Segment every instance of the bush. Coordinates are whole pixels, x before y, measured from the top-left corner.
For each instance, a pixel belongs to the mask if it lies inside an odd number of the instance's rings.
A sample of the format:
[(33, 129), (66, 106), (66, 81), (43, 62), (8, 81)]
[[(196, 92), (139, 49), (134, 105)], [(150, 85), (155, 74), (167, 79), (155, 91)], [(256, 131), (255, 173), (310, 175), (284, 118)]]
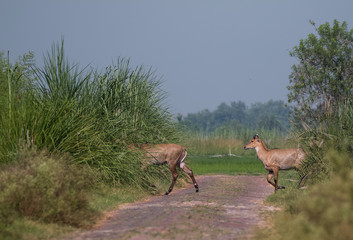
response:
[(17, 218), (25, 217), (28, 219), (38, 221), (45, 223), (60, 223), (78, 227), (87, 224), (96, 214), (89, 206), (89, 201), (87, 191), (93, 183), (92, 174), (87, 172), (84, 168), (69, 163), (70, 158), (67, 156), (62, 157), (52, 156), (44, 151), (38, 152), (21, 152), (18, 162), (2, 168), (0, 175), (0, 217), (3, 228), (10, 224)]
[(278, 214), (275, 221), (275, 231), (279, 235), (278, 239), (351, 239), (353, 235), (353, 231), (351, 227), (353, 224), (353, 175), (352, 164), (349, 156), (335, 151), (331, 151), (325, 156), (325, 160), (331, 163), (329, 167), (332, 171), (331, 180), (314, 185), (306, 194), (299, 196), (297, 201), (291, 201), (286, 208), (287, 210)]
[(303, 123), (303, 129), (298, 131), (297, 135), (301, 142), (301, 148), (303, 148), (307, 155), (301, 167), (300, 175), (309, 174), (311, 179), (315, 179), (317, 183), (328, 178), (326, 177), (330, 175), (330, 159), (325, 158), (329, 149), (333, 149), (339, 152), (346, 152), (352, 155), (353, 151), (353, 139), (352, 135), (353, 127), (353, 105), (349, 100), (345, 103), (339, 104), (335, 113), (326, 116), (325, 121), (319, 122), (310, 126), (304, 123)]

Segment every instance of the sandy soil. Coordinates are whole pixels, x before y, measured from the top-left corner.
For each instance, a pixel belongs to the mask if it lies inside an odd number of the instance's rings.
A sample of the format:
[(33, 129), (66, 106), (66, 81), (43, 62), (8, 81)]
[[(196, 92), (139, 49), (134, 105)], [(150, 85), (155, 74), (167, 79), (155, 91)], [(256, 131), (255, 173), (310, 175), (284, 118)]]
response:
[(275, 210), (273, 207), (263, 204), (263, 200), (275, 190), (267, 183), (264, 176), (237, 176), (213, 175), (211, 176), (201, 176), (196, 178), (200, 188), (200, 192), (196, 194), (192, 185), (184, 189), (174, 190), (169, 196), (158, 196), (152, 197), (146, 201), (130, 204), (121, 205), (118, 210), (108, 213), (106, 219), (91, 230), (73, 234), (68, 239), (74, 239), (78, 240), (89, 239), (150, 239), (246, 239), (251, 237), (253, 233), (254, 227), (266, 227), (266, 223), (263, 217), (261, 217), (262, 213)]

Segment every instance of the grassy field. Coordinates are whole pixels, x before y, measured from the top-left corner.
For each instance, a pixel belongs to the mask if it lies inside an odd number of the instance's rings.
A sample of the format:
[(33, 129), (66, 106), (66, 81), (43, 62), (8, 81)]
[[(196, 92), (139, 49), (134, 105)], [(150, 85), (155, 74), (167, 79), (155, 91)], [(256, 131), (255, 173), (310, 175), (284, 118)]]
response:
[(189, 156), (187, 162), (187, 163), (193, 171), (195, 175), (212, 174), (230, 174), (232, 175), (237, 174), (258, 175), (262, 174), (266, 174), (266, 170), (265, 170), (261, 161), (256, 158), (256, 156), (242, 156), (238, 157), (232, 156), (223, 156), (219, 157), (205, 156)]

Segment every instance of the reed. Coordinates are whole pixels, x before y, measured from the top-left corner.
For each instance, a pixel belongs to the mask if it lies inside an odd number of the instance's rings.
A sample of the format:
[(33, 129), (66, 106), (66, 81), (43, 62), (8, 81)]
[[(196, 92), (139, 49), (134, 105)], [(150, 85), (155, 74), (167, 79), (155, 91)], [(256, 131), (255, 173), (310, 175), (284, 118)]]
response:
[(329, 161), (325, 156), (328, 152), (328, 150), (333, 149), (339, 152), (352, 154), (353, 150), (353, 139), (352, 135), (353, 127), (353, 106), (351, 102), (348, 101), (340, 104), (335, 108), (335, 112), (323, 116), (323, 120), (314, 124), (309, 125), (309, 124), (302, 123), (301, 128), (298, 128), (296, 132), (293, 132), (293, 136), (300, 140), (300, 144), (303, 149), (307, 153), (307, 157), (303, 163), (301, 168), (300, 175), (310, 174), (311, 179), (315, 179), (317, 183), (327, 179), (330, 175), (331, 170)]
[(243, 148), (246, 143), (257, 133), (264, 139), (269, 148), (279, 148), (288, 147), (288, 144), (293, 146), (293, 144), (288, 136), (282, 132), (274, 130), (259, 129), (255, 130), (249, 128), (233, 134), (229, 134), (232, 132), (232, 129), (228, 129), (228, 133), (225, 128), (224, 131), (226, 134), (216, 134), (208, 135), (200, 133), (190, 132), (187, 133), (184, 138), (185, 140), (185, 144), (189, 149), (191, 154), (198, 155), (236, 155), (240, 156), (249, 153), (245, 153)]
[[(0, 115), (0, 162), (5, 163), (13, 160), (21, 148), (29, 149), (35, 147), (39, 149), (46, 149), (50, 152), (67, 153), (73, 156), (72, 161), (78, 164), (85, 164), (98, 170), (104, 177), (104, 181), (112, 183), (127, 183), (142, 187), (146, 186), (145, 180), (146, 174), (140, 168), (139, 153), (130, 152), (126, 146), (130, 143), (153, 143), (174, 142), (178, 140), (178, 132), (172, 120), (172, 116), (164, 104), (165, 94), (161, 89), (161, 81), (152, 69), (145, 70), (142, 66), (132, 68), (129, 60), (119, 58), (115, 64), (106, 68), (103, 72), (93, 71), (88, 67), (80, 68), (78, 64), (70, 62), (64, 53), (64, 40), (59, 44), (53, 44), (51, 51), (44, 58), (44, 65), (41, 69), (29, 66), (32, 61), (26, 62), (18, 67), (10, 65), (9, 60), (1, 62), (0, 86), (5, 89), (1, 95), (1, 112), (7, 112)], [(27, 69), (33, 69), (34, 75), (26, 75)]]

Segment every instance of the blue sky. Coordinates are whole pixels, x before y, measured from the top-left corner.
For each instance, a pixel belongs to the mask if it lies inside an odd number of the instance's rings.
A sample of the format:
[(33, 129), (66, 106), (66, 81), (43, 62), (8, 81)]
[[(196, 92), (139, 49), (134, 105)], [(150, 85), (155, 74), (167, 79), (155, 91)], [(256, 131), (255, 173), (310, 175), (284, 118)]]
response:
[(222, 102), (243, 101), (249, 105), (258, 102), (264, 102), (272, 99), (287, 101), (287, 87), (292, 66), (297, 60), (289, 56), (289, 51), (309, 34), (315, 31), (309, 20), (313, 20), (318, 25), (328, 22), (332, 23), (334, 19), (347, 22), (349, 30), (353, 28), (353, 1), (345, 0), (330, 1), (326, 0), (241, 0), (222, 0), (218, 1), (200, 0), (180, 0), (176, 1), (160, 0), (105, 0), (101, 1), (83, 0), (63, 0), (59, 1), (37, 0), (0, 0), (0, 50), (9, 51), (12, 60), (29, 51), (34, 51), (38, 65), (42, 62), (43, 56), (50, 50), (53, 43), (58, 43), (63, 36), (65, 43), (65, 50), (70, 60), (83, 67), (89, 64), (96, 69), (110, 65), (120, 57), (130, 58), (132, 65), (143, 65), (147, 68), (152, 67), (163, 80), (162, 89), (167, 92), (166, 104), (172, 113), (194, 113), (204, 109), (215, 110)]

